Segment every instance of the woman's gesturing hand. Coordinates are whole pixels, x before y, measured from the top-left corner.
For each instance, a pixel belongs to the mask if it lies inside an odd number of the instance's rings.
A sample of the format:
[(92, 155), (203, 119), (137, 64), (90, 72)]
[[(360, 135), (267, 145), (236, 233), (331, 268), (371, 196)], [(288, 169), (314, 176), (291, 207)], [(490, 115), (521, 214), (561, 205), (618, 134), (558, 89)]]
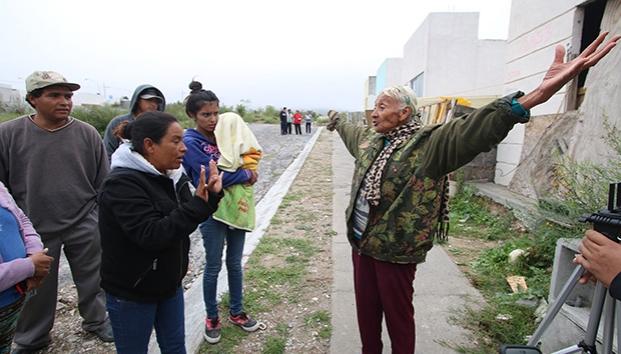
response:
[(518, 101), (524, 108), (529, 109), (546, 101), (562, 88), (566, 84), (584, 70), (590, 68), (596, 64), (614, 48), (617, 43), (621, 38), (619, 35), (614, 36), (606, 43), (601, 48), (600, 46), (604, 41), (609, 32), (603, 32), (585, 49), (575, 58), (569, 62), (565, 62), (565, 48), (561, 45), (555, 46), (555, 56), (552, 64), (547, 71), (541, 84), (532, 92), (519, 98)]
[(209, 192), (218, 194), (222, 189), (222, 182), (223, 172), (218, 175), (218, 170), (217, 165), (213, 159), (209, 163), (209, 177), (207, 178), (205, 166), (201, 164), (201, 169), (198, 183), (195, 194), (202, 199), (207, 202)]
[(211, 160), (209, 168), (209, 176), (207, 184), (207, 188), (209, 192), (217, 194), (222, 190), (222, 186), (223, 172), (218, 173), (217, 165), (214, 160)]

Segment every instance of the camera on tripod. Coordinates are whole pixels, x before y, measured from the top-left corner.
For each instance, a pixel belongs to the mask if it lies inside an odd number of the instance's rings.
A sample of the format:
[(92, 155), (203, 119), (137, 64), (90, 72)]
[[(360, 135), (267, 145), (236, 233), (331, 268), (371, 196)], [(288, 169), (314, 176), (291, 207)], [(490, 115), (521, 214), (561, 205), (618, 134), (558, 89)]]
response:
[(583, 216), (578, 221), (592, 223), (595, 230), (605, 235), (613, 241), (618, 242), (620, 241), (619, 236), (621, 236), (621, 183), (609, 184), (608, 201), (607, 208), (603, 209), (598, 212)]
[[(596, 338), (602, 313), (606, 313), (604, 327), (602, 348), (604, 354), (612, 353), (612, 342), (614, 334), (615, 306), (617, 301), (607, 294), (607, 290), (602, 283), (598, 281), (593, 296), (591, 311), (584, 339), (577, 344), (558, 351), (553, 354), (585, 353), (592, 354), (597, 354)], [(609, 184), (607, 207), (597, 212), (580, 217), (579, 221), (592, 223), (594, 230), (604, 235), (613, 241), (618, 243), (621, 239), (621, 183)], [(503, 345), (500, 350), (500, 354), (542, 354), (538, 347), (541, 337), (550, 324), (585, 271), (583, 267), (578, 264), (566, 283), (557, 299), (550, 307), (546, 315), (535, 332), (529, 340), (528, 345)], [(617, 333), (617, 351), (621, 346), (621, 333)], [(621, 329), (617, 323), (617, 330)]]

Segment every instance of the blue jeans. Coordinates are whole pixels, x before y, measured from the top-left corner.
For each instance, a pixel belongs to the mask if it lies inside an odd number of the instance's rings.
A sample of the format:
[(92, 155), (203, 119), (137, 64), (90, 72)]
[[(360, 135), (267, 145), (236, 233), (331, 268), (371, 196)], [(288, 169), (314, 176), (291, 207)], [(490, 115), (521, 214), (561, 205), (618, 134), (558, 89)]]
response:
[(222, 267), (222, 256), (225, 240), (227, 245), (226, 258), (226, 263), (228, 275), (229, 292), (230, 300), (230, 312), (237, 315), (243, 311), (242, 278), (242, 264), (241, 264), (245, 239), (245, 231), (229, 227), (229, 226), (210, 217), (208, 220), (201, 224), (199, 228), (201, 232), (206, 255), (206, 261), (203, 279), (203, 290), (204, 300), (207, 312), (207, 317), (212, 318), (218, 317), (217, 296), (217, 282), (219, 273)]
[(158, 344), (162, 353), (174, 353), (185, 354), (184, 309), (183, 291), (181, 286), (173, 297), (153, 303), (130, 301), (116, 297), (106, 292), (106, 303), (113, 331), (116, 349), (118, 354), (130, 354), (147, 353), (149, 341), (153, 327), (155, 328)]

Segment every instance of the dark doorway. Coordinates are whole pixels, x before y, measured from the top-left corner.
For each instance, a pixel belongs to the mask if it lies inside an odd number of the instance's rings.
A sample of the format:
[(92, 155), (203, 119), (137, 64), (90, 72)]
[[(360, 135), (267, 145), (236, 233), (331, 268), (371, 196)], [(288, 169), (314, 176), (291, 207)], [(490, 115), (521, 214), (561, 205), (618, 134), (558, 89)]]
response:
[[(583, 6), (584, 15), (584, 19), (582, 31), (581, 44), (580, 52), (582, 52), (591, 42), (597, 38), (601, 30), (600, 27), (606, 5), (606, 0), (596, 0), (584, 4)], [(578, 75), (576, 109), (579, 107), (583, 100), (586, 90), (584, 86), (588, 72), (588, 69)]]

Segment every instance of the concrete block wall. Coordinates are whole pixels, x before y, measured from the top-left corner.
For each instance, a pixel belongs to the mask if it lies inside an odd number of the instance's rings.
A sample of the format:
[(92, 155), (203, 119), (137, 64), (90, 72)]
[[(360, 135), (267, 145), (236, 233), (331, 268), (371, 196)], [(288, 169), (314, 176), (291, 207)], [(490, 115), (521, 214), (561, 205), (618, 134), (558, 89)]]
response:
[(520, 124), (514, 127), (503, 141), (497, 148), (496, 165), (496, 170), (494, 182), (501, 185), (507, 185), (510, 183), (516, 168), (520, 160), (522, 149), (525, 126)]

